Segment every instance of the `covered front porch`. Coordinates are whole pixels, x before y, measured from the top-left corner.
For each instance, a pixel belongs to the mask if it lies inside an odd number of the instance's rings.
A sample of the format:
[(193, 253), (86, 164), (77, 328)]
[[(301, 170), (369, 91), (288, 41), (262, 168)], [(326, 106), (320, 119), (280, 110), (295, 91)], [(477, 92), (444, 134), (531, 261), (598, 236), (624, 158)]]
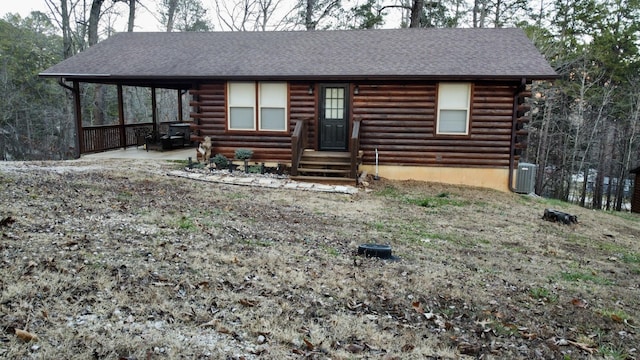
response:
[[(167, 150), (191, 145), (189, 110), (183, 104), (190, 84), (149, 80), (141, 81), (123, 79), (110, 82), (103, 82), (99, 79), (92, 79), (73, 80), (71, 87), (62, 77), (58, 82), (73, 94), (76, 132), (77, 136), (76, 151), (77, 157), (87, 154), (104, 152), (109, 150), (145, 146), (149, 149)], [(177, 141), (177, 135), (181, 135), (183, 141)], [(163, 136), (167, 137), (166, 141), (161, 142)]]

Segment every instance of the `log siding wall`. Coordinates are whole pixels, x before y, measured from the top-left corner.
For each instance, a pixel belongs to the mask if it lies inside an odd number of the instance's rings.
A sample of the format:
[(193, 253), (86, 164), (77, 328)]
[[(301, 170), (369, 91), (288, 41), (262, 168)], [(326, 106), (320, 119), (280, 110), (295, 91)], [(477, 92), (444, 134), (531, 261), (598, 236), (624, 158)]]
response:
[(516, 86), (477, 83), (473, 85), (470, 112), (470, 129), (468, 135), (438, 135), (435, 130), (436, 126), (437, 83), (415, 84), (359, 85), (359, 95), (353, 96), (353, 116), (362, 120), (361, 131), (361, 148), (364, 152), (364, 164), (373, 164), (375, 160), (375, 149), (378, 148), (380, 165), (462, 166), (485, 167), (507, 167), (509, 162), (514, 93)]
[[(514, 96), (518, 84), (483, 82), (473, 84), (470, 111), (470, 128), (468, 136), (436, 135), (437, 82), (407, 84), (388, 82), (384, 83), (358, 83), (359, 95), (354, 95), (351, 87), (351, 119), (362, 119), (360, 144), (364, 154), (363, 163), (370, 165), (375, 163), (375, 149), (378, 148), (380, 165), (452, 166), (457, 167), (509, 167), (513, 118)], [(309, 130), (308, 146), (317, 149), (318, 142), (317, 123), (318, 111), (317, 88), (314, 84), (313, 93), (309, 95), (310, 82), (289, 82), (289, 132), (283, 133), (226, 131), (226, 119), (225, 82), (200, 85), (191, 92), (193, 99), (190, 104), (194, 109), (192, 116), (195, 120), (194, 131), (194, 140), (199, 141), (205, 136), (211, 136), (214, 145), (213, 153), (221, 153), (231, 158), (237, 148), (248, 148), (254, 150), (254, 161), (267, 161), (290, 162), (291, 135), (297, 120), (306, 120)]]
[(254, 153), (252, 161), (266, 161), (291, 162), (291, 134), (298, 119), (308, 121), (309, 135), (309, 145), (316, 145), (316, 125), (314, 121), (315, 115), (315, 94), (308, 94), (310, 83), (289, 83), (289, 97), (288, 102), (289, 112), (288, 132), (252, 131), (227, 131), (226, 88), (226, 82), (203, 84), (190, 91), (192, 98), (190, 104), (193, 108), (191, 116), (194, 120), (193, 130), (194, 134), (194, 140), (199, 142), (206, 136), (210, 136), (213, 144), (212, 154), (220, 153), (229, 158), (233, 158), (235, 151), (240, 148), (251, 149)]

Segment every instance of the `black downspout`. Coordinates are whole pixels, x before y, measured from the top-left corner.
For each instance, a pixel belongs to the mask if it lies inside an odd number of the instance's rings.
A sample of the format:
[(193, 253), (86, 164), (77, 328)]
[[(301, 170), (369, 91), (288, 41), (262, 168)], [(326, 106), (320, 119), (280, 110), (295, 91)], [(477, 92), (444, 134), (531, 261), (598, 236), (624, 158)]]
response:
[(75, 92), (74, 88), (73, 88), (69, 86), (64, 83), (64, 77), (63, 79), (62, 77), (58, 79), (58, 84), (64, 88), (72, 92), (72, 93)]

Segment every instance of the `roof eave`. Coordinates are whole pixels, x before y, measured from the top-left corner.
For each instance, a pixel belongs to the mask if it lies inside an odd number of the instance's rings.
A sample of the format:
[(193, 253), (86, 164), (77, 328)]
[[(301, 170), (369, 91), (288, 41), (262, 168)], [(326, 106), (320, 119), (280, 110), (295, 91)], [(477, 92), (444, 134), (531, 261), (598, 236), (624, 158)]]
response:
[(554, 80), (560, 76), (556, 75), (545, 74), (527, 75), (389, 75), (369, 75), (365, 74), (351, 75), (230, 75), (175, 76), (137, 76), (125, 75), (91, 74), (45, 73), (40, 73), (39, 76), (45, 78), (61, 78), (70, 81), (123, 84), (128, 83), (190, 83), (208, 81), (227, 81), (231, 80), (240, 81), (336, 81), (404, 81), (408, 80), (413, 81), (509, 81), (519, 81), (524, 78), (528, 80)]

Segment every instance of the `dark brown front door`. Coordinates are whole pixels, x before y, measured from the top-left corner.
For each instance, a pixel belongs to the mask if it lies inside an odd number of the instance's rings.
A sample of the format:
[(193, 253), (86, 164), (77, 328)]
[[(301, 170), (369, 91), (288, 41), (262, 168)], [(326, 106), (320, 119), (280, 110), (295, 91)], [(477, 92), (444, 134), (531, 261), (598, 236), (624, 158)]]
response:
[(320, 86), (320, 114), (319, 125), (320, 131), (319, 138), (320, 150), (348, 150), (348, 145), (347, 135), (348, 133), (348, 96), (348, 85), (344, 84), (328, 84)]

